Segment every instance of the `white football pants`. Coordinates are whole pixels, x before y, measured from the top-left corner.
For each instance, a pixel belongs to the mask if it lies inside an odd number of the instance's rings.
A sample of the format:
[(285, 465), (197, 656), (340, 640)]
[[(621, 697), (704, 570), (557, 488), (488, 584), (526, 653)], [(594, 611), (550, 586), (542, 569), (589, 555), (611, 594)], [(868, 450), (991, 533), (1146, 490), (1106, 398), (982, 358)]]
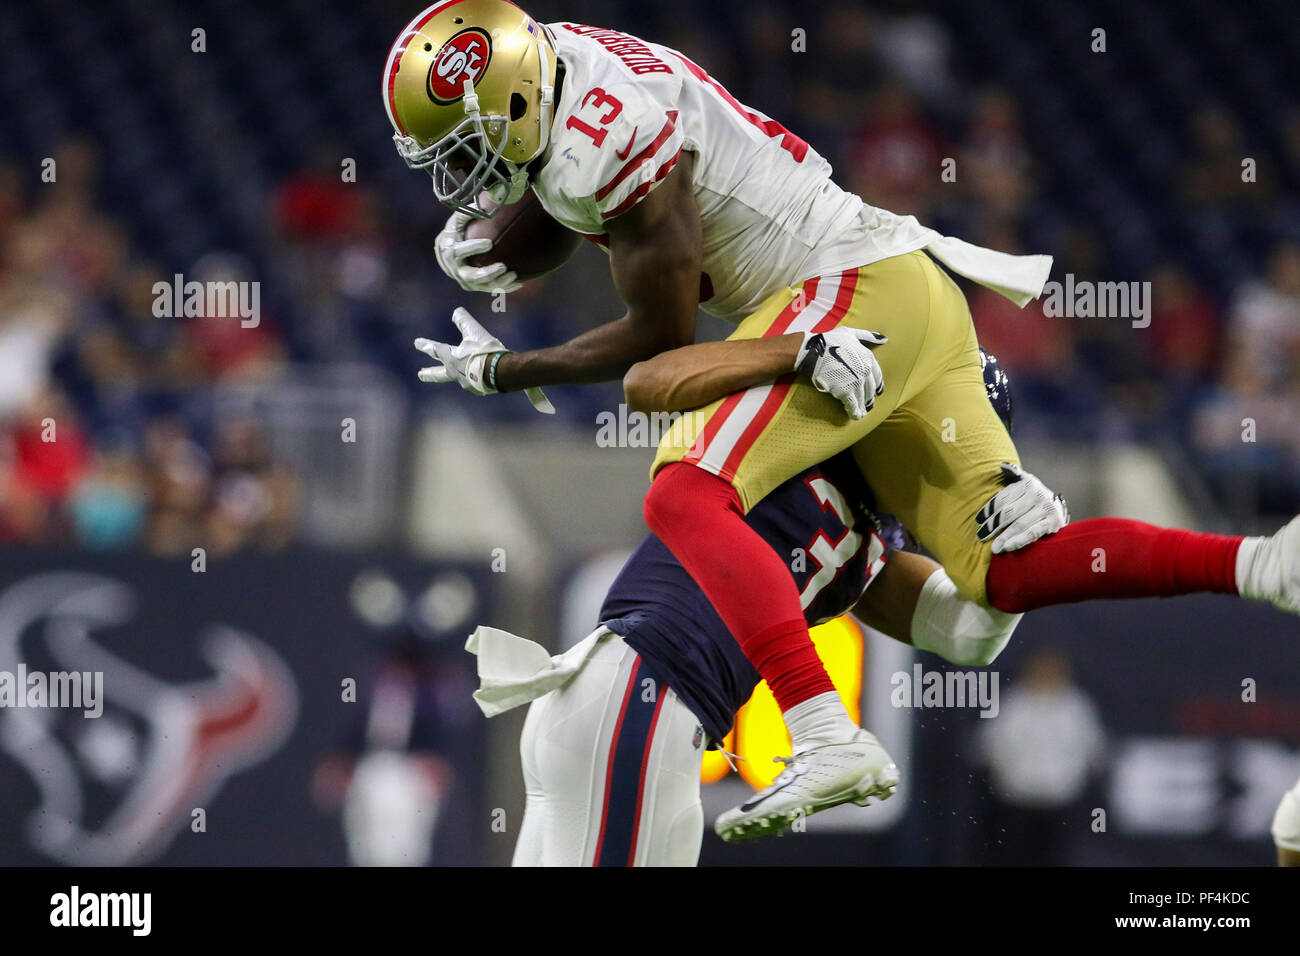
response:
[(704, 737), (699, 721), (670, 688), (659, 685), (639, 656), (618, 636), (607, 632), (579, 670), (567, 683), (532, 702), (521, 738), (521, 755), (526, 788), (526, 811), (512, 863), (517, 866), (695, 866), (698, 860), (704, 824), (699, 785)]

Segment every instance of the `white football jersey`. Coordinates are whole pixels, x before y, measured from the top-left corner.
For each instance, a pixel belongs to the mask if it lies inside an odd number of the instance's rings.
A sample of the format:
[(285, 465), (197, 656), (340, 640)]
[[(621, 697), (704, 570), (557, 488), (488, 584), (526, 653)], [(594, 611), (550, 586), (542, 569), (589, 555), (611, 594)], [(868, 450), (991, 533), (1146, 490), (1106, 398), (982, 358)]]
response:
[(549, 143), (532, 186), (544, 208), (561, 223), (605, 245), (605, 222), (630, 210), (670, 174), (684, 149), (695, 154), (693, 182), (703, 233), (701, 308), (728, 321), (740, 322), (778, 289), (926, 247), (955, 269), (1020, 301), (1038, 294), (1046, 278), (1050, 257), (1011, 257), (946, 238), (906, 217), (870, 206), (833, 183), (831, 165), (812, 148), (773, 119), (740, 103), (687, 57), (669, 48), (612, 30), (564, 22), (546, 25), (565, 71)]

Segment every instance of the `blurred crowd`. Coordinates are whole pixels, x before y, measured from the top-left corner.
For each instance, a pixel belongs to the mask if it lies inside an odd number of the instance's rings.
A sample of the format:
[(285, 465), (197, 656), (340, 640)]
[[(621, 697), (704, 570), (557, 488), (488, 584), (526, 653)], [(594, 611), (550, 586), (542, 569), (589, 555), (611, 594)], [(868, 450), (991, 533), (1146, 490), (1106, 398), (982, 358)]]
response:
[[(413, 402), (451, 403), (482, 419), (518, 419), (519, 405), (418, 386), (412, 337), (447, 332), (454, 304), (477, 305), (490, 328), (515, 349), (553, 344), (605, 318), (609, 284), (599, 255), (514, 294), (505, 314), (490, 314), (437, 273), (430, 249), (442, 219), (420, 174), (407, 172), (392, 151), (378, 99), (356, 100), (373, 78), (350, 69), (319, 89), (284, 85), (284, 104), (261, 96), (262, 73), (226, 72), (224, 94), (249, 109), (276, 106), (293, 115), (327, 116), (306, 139), (272, 136), (279, 119), (253, 116), (231, 128), (264, 148), (263, 181), (219, 212), (230, 221), (252, 217), (190, 261), (176, 261), (187, 223), (170, 214), (176, 244), (150, 239), (130, 206), (101, 187), (118, 158), (93, 134), (0, 157), (0, 541), (145, 548), (161, 553), (281, 546), (294, 536), (303, 482), (278, 455), (267, 423), (219, 409), (222, 389), (275, 386), (301, 367), (363, 362), (403, 382)], [(707, 16), (696, 4), (539, 0), (531, 9), (543, 19), (575, 18), (636, 32), (682, 49), (747, 103), (777, 118), (834, 162), (838, 180), (870, 202), (969, 240), (1010, 252), (1049, 252), (1057, 257), (1052, 279), (1151, 282), (1151, 323), (1144, 328), (1122, 319), (1048, 317), (1039, 302), (1021, 310), (981, 287), (967, 289), (980, 340), (1013, 375), (1023, 435), (1066, 440), (1135, 440), (1177, 450), (1226, 506), (1246, 514), (1300, 510), (1300, 199), (1300, 111), (1268, 117), (1266, 138), (1218, 95), (1189, 101), (1161, 119), (1161, 131), (1183, 145), (1161, 167), (1167, 185), (1158, 197), (1143, 196), (1137, 172), (1110, 210), (1142, 233), (1145, 261), (1131, 261), (1132, 240), (1071, 200), (1100, 186), (1061, 166), (1032, 90), (992, 83), (988, 61), (1010, 51), (988, 50), (965, 30), (979, 27), (979, 4), (932, 8), (902, 0), (818, 5), (725, 2)], [(187, 280), (263, 282), (265, 307), (254, 328), (229, 317), (160, 317), (155, 286), (182, 269)], [(378, 17), (344, 3), (325, 3), (321, 12), (348, 63), (377, 72), (392, 33), (416, 5), (391, 2)], [(559, 391), (560, 419), (589, 430), (596, 412), (621, 400), (617, 386)], [(201, 179), (206, 168), (168, 154), (156, 171), (158, 202), (196, 194), (161, 189), (168, 177)], [(1207, 249), (1223, 248), (1222, 271), (1187, 253), (1184, 226)], [(51, 148), (58, 179), (44, 182), (29, 156)], [(276, 3), (238, 22), (280, 22)], [(250, 28), (249, 42), (274, 43), (276, 34)], [(209, 159), (233, 163), (242, 150)], [(349, 157), (362, 175), (346, 176)]]
[[(196, 546), (218, 555), (247, 546), (279, 548), (293, 535), (297, 482), (270, 454), (267, 439), (256, 420), (212, 414), (212, 390), (222, 384), (272, 380), (284, 370), (283, 350), (271, 319), (245, 329), (236, 316), (172, 317), (159, 313), (154, 284), (171, 278), (132, 248), (125, 229), (101, 212), (96, 200), (98, 154), (88, 143), (69, 141), (54, 153), (55, 180), (43, 189), (22, 188), (26, 178), (12, 165), (0, 166), (0, 541), (105, 549), (138, 546), (159, 554), (187, 554)], [(243, 281), (238, 256), (215, 253), (196, 265), (196, 278)]]

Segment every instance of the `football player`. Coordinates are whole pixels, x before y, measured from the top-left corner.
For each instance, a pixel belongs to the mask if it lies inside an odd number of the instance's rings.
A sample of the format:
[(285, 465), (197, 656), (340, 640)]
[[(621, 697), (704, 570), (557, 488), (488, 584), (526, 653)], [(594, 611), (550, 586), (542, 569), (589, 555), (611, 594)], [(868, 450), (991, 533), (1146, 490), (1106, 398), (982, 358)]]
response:
[[(467, 645), (477, 654), (481, 686), (474, 696), (489, 717), (532, 700), (520, 744), (526, 791), (526, 810), (514, 856), (514, 865), (695, 865), (701, 844), (703, 819), (700, 791), (701, 757), (707, 747), (720, 745), (760, 678), (702, 592), (661, 541), (652, 534), (631, 555), (605, 597), (598, 629), (569, 651), (553, 658), (535, 642), (481, 626)], [(851, 611), (871, 627), (963, 666), (987, 666), (1007, 644), (1021, 616), (985, 609), (960, 597), (943, 570), (927, 557), (887, 548), (884, 537), (899, 538), (898, 529), (870, 513), (870, 495), (851, 457), (843, 454), (785, 482), (747, 514), (747, 523), (780, 554), (802, 547), (811, 560), (789, 571), (810, 626)], [(725, 813), (714, 827), (727, 840), (775, 832), (800, 816), (820, 809), (804, 756), (796, 753), (772, 786), (744, 806), (767, 811), (753, 826), (735, 826)], [(870, 794), (855, 791), (844, 798), (863, 803), (892, 794), (898, 771), (889, 765)], [(997, 538), (1002, 542), (1043, 518), (1030, 509), (1002, 528)], [(1011, 402), (994, 364), (987, 365), (991, 394), (1009, 414)], [(990, 510), (1012, 511), (1015, 504), (994, 498)]]
[[(471, 267), (485, 240), (463, 237), (468, 218), (485, 216), (480, 194), (511, 204), (530, 188), (553, 219), (605, 246), (627, 314), (558, 346), (515, 354), (459, 312), (461, 343), (419, 342), (440, 363), (420, 373), (425, 382), (455, 382), (478, 395), (524, 389), (539, 404), (542, 385), (618, 379), (637, 363), (694, 341), (697, 307), (738, 324), (732, 340), (760, 339), (776, 378), (711, 402), (675, 424), (661, 442), (645, 504), (646, 521), (699, 586), (775, 696), (810, 777), (826, 780), (826, 794), (844, 793), (843, 776), (876, 779), (890, 763), (888, 754), (850, 720), (812, 645), (795, 585), (782, 560), (745, 521), (746, 513), (792, 476), (850, 450), (883, 509), (897, 516), (939, 560), (965, 599), (1011, 612), (1063, 601), (1125, 596), (1123, 579), (1138, 593), (1240, 592), (1300, 611), (1300, 519), (1271, 538), (1231, 539), (1108, 519), (1079, 523), (1024, 550), (996, 552), (991, 539), (973, 540), (967, 524), (1003, 487), (1006, 466), (1019, 466), (1015, 446), (985, 399), (976, 337), (964, 296), (936, 261), (1023, 304), (1040, 293), (1052, 263), (1048, 256), (1010, 256), (953, 239), (867, 203), (836, 185), (824, 158), (780, 123), (740, 103), (703, 69), (675, 50), (619, 32), (575, 23), (540, 24), (506, 0), (444, 0), (419, 13), (400, 34), (385, 64), (382, 93), (399, 152), (409, 165), (431, 173), (436, 197), (456, 210), (438, 241), (439, 264), (466, 289), (510, 291), (516, 280), (503, 265)], [(837, 356), (824, 335), (850, 328), (880, 344), (869, 358), (871, 388), (863, 407), (848, 415), (813, 383), (826, 382)], [(1108, 574), (1091, 573), (1096, 548), (1107, 553)]]

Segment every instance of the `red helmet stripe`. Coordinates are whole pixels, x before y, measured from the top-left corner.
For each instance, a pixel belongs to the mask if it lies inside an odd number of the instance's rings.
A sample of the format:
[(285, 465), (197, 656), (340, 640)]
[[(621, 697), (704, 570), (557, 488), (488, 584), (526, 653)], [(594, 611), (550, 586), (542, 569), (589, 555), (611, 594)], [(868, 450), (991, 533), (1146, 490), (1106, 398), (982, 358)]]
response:
[(385, 94), (389, 117), (395, 127), (404, 135), (409, 135), (408, 131), (403, 127), (397, 113), (395, 97), (395, 83), (401, 57), (410, 41), (431, 19), (438, 13), (464, 0), (442, 0), (418, 14), (399, 35), (392, 47), (388, 58)]

